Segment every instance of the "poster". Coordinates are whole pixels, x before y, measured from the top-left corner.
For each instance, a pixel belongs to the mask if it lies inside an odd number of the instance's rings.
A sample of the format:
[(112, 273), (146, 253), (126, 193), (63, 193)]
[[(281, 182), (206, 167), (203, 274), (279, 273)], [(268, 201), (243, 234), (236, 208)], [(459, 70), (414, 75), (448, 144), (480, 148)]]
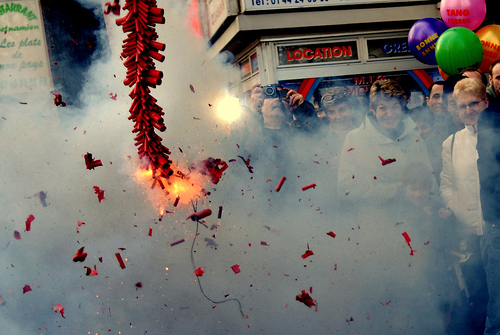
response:
[(27, 92), (52, 88), (52, 82), (44, 30), (39, 1), (35, 0), (27, 1), (0, 1), (0, 95), (9, 94), (17, 92)]

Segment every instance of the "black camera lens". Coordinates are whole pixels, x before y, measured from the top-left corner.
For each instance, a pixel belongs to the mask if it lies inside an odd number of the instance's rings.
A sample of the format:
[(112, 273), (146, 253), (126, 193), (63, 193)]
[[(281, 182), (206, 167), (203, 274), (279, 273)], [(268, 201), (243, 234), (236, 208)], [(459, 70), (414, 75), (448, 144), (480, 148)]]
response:
[(273, 96), (275, 95), (275, 91), (276, 91), (275, 87), (271, 86), (267, 86), (264, 91), (267, 96)]

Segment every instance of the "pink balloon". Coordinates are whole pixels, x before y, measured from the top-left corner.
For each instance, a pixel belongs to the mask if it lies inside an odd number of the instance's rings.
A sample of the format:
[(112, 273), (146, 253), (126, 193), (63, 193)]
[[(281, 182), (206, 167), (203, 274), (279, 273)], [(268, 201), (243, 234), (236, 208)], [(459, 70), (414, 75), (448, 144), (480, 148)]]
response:
[(445, 24), (449, 27), (463, 27), (474, 30), (480, 26), (484, 20), (486, 15), (486, 4), (485, 0), (441, 0), (440, 10), (441, 16)]

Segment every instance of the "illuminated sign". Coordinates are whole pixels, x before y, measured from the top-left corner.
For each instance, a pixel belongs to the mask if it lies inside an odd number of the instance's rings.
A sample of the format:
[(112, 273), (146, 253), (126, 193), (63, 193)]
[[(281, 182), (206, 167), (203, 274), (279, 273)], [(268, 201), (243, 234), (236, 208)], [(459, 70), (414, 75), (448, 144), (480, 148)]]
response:
[(391, 38), (378, 39), (368, 40), (367, 43), (368, 49), (369, 59), (375, 59), (393, 57), (399, 57), (406, 56), (413, 57), (408, 45), (408, 38), (406, 35), (405, 37)]
[(346, 42), (336, 42), (316, 44), (285, 46), (278, 46), (278, 53), (279, 65), (286, 65), (301, 64), (316, 63), (335, 62), (351, 60), (358, 60), (357, 41), (348, 41)]
[(29, 1), (18, 1), (0, 2), (0, 94), (47, 89), (52, 86), (51, 75), (44, 33), (39, 4), (36, 0)]

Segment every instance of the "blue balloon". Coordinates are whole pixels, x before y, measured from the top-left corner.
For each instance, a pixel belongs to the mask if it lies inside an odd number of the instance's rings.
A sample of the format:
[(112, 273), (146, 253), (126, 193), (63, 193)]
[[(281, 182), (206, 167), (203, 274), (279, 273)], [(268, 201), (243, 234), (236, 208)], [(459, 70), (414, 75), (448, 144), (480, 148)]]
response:
[(416, 21), (410, 30), (408, 36), (408, 43), (410, 50), (416, 59), (423, 63), (431, 65), (437, 65), (437, 61), (435, 55), (435, 50), (438, 37), (449, 28), (444, 22), (434, 18), (426, 18)]

